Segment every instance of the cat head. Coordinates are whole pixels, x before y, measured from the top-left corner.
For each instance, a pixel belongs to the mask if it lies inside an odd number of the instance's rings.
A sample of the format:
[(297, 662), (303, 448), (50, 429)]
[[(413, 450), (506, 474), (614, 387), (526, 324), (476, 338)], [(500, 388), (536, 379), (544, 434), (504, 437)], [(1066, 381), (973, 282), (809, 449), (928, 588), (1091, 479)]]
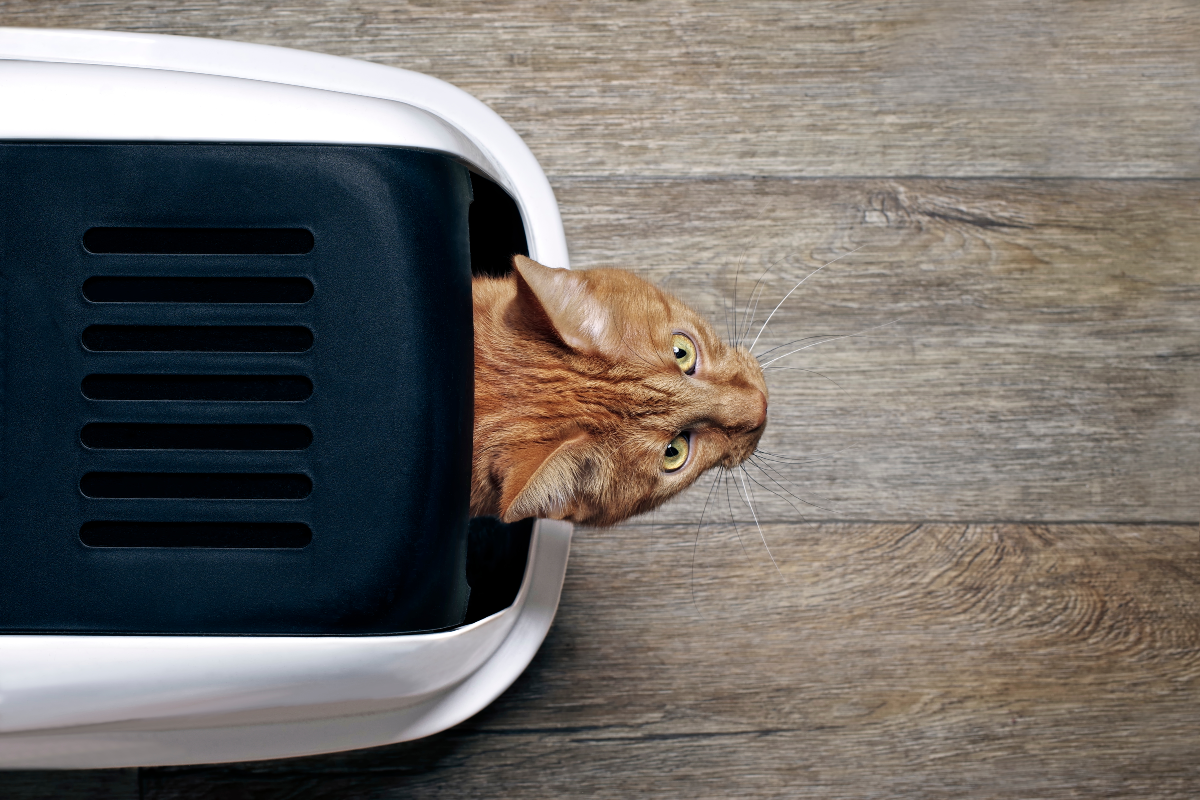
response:
[[(603, 526), (655, 508), (693, 483), (705, 471), (715, 466), (734, 467), (753, 454), (767, 420), (767, 390), (760, 366), (745, 348), (728, 345), (699, 314), (661, 289), (628, 272), (614, 269), (575, 271), (550, 269), (520, 255), (514, 258), (515, 293), (499, 320), (477, 324), (476, 470), (484, 470), (496, 496), (494, 512), (507, 522), (535, 515)], [(500, 326), (511, 341), (493, 342)], [(502, 387), (479, 387), (480, 380), (505, 383)], [(485, 447), (480, 442), (481, 425), (489, 430)]]

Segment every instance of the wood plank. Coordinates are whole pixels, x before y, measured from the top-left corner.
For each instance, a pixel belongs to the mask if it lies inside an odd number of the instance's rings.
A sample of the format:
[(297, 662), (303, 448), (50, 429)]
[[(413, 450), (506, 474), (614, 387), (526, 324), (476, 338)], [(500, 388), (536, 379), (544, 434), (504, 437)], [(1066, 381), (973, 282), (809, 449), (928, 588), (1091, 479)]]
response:
[[(865, 332), (862, 336), (824, 344), (776, 363), (801, 369), (768, 371), (772, 412), (761, 450), (813, 463), (788, 463), (767, 455), (751, 486), (762, 519), (893, 519), (1200, 520), (1200, 183), (1193, 181), (734, 180), (714, 181), (557, 180), (556, 186), (576, 267), (612, 265), (632, 268), (683, 296), (723, 329), (738, 277), (738, 307), (744, 309), (756, 279), (770, 265), (756, 319), (760, 322), (797, 281), (831, 259), (840, 259), (809, 280), (778, 310), (755, 352), (804, 337)], [(656, 522), (698, 520), (708, 485), (703, 478), (699, 488), (651, 518)], [(718, 502), (717, 519), (751, 519), (734, 492), (731, 503)], [(786, 498), (778, 480), (799, 498)]]
[(704, 0), (657, 0), (632, 7), (620, 2), (427, 2), (286, 0), (232, 9), (222, 0), (133, 0), (126, 2), (0, 0), (0, 25), (100, 28), (215, 37), (318, 50), (423, 71), (451, 81), (488, 102), (517, 128), (552, 175), (581, 175), (992, 176), (1200, 177), (1200, 5), (1163, 0), (1099, 5), (1081, 0), (1053, 4), (991, 0), (964, 5), (927, 0), (879, 3), (831, 0), (797, 3), (757, 0), (734, 4)]
[(1200, 532), (1195, 525), (771, 525), (763, 530), (781, 570), (776, 574), (759, 543), (748, 541), (745, 555), (730, 531), (702, 539), (692, 571), (693, 528), (681, 526), (621, 528), (578, 535), (557, 625), (530, 671), (490, 709), (455, 729), (422, 742), (315, 758), (241, 765), (142, 770), (145, 800), (307, 797), (540, 797), (1039, 798), (1099, 797), (1194, 798), (1200, 789)]

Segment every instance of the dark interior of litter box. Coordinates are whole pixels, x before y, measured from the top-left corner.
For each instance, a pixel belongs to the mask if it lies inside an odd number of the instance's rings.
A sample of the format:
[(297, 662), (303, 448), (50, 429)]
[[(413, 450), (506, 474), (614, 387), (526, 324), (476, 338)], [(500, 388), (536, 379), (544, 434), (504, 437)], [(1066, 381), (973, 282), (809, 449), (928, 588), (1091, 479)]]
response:
[(470, 275), (503, 273), (513, 252), (528, 252), (517, 206), (499, 187), (442, 155), (394, 148), (292, 145), (0, 143), (0, 370), (0, 630), (13, 632), (276, 634), (383, 634), (446, 629), (510, 605), (523, 574), (531, 524), (467, 519), (472, 407)]
[[(467, 556), (467, 575), (471, 591), (465, 623), (474, 622), (512, 605), (519, 590), (526, 566), (533, 523), (532, 518), (507, 525), (493, 518), (474, 518), (470, 521)], [(511, 197), (495, 183), (473, 172), (471, 176), (474, 197), (469, 214), (471, 268), (474, 275), (504, 276), (512, 271), (511, 259), (514, 254), (529, 255), (527, 240), (519, 209)]]

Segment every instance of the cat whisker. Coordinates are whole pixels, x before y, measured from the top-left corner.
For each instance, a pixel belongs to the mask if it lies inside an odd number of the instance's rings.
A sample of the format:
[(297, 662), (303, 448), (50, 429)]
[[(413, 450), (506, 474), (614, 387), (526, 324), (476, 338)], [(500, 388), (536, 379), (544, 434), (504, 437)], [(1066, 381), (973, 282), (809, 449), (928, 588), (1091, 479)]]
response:
[[(794, 503), (786, 498), (781, 494), (768, 486), (764, 486), (753, 479), (755, 478), (750, 475), (750, 473), (746, 473), (746, 477), (749, 477), (750, 480), (755, 482), (755, 485), (775, 495), (776, 498), (778, 498), (788, 505), (792, 506), (792, 510), (796, 512), (802, 522), (806, 522), (804, 518), (804, 512), (799, 510)], [(748, 462), (758, 468), (758, 471), (767, 477), (770, 477), (760, 466), (753, 461)], [(784, 490), (787, 494), (791, 494), (793, 498), (799, 499), (785, 488)], [(778, 481), (775, 481), (775, 485), (783, 488)]]
[[(734, 319), (735, 327), (737, 327), (737, 292), (738, 278), (746, 256), (744, 253), (743, 258), (739, 259), (735, 272), (733, 291), (733, 300), (732, 304), (734, 312)], [(730, 342), (731, 346), (736, 346), (736, 343), (733, 339), (731, 334)]]
[(803, 465), (821, 460), (820, 458), (806, 459), (792, 459), (766, 454), (760, 452), (755, 455), (760, 459), (773, 462), (791, 465)]
[(755, 236), (747, 246), (742, 251), (738, 259), (735, 274), (733, 298), (733, 324), (731, 327), (729, 319), (727, 315), (727, 340), (731, 346), (735, 346), (735, 328), (741, 328), (737, 318), (737, 278), (741, 268), (745, 265), (749, 258), (751, 250), (757, 245), (761, 238), (761, 234)]
[(775, 351), (797, 343), (814, 339), (830, 338), (836, 334), (821, 334), (819, 335), (813, 335), (790, 341), (771, 348), (755, 356), (756, 359), (760, 359)]
[(728, 301), (726, 297), (722, 294), (721, 301), (725, 319), (726, 331), (726, 338), (728, 341), (732, 341), (732, 329), (730, 323)]
[(807, 520), (802, 511), (792, 501), (788, 499), (788, 496), (801, 502), (805, 502), (791, 492), (778, 481), (763, 469), (762, 465), (751, 462), (755, 467), (759, 469), (763, 476), (770, 480), (782, 489), (787, 496), (782, 495), (757, 481), (747, 471), (747, 477), (757, 485), (775, 495), (789, 504), (797, 514), (801, 522), (806, 522)]
[(760, 449), (755, 451), (754, 455), (773, 461), (799, 465), (813, 463), (831, 458), (839, 454), (856, 448), (859, 445), (850, 445), (846, 447), (827, 453), (816, 454), (807, 458), (796, 458), (768, 452)]
[[(792, 481), (781, 471), (785, 465), (780, 464), (776, 464), (760, 459), (756, 459), (755, 464), (762, 469), (768, 470), (782, 481)], [(816, 494), (810, 490), (807, 492), (819, 500), (831, 506), (833, 505), (833, 501)], [(809, 505), (815, 505), (794, 493), (790, 492), (788, 493), (796, 499)], [(832, 513), (844, 513), (830, 508), (828, 510)], [(783, 488), (787, 491), (783, 484), (778, 484)]]
[[(731, 323), (729, 298), (722, 292), (721, 297), (722, 306), (724, 311), (726, 330), (726, 340), (732, 344), (733, 340), (733, 326)], [(735, 271), (734, 294), (734, 318), (736, 318), (736, 289), (737, 273), (748, 256), (750, 246), (742, 250), (737, 262), (738, 265)]]
[[(790, 257), (790, 253), (771, 264), (764, 270), (755, 284), (750, 301), (748, 301), (746, 312), (744, 312), (742, 321), (739, 325), (739, 334), (737, 338), (737, 344), (741, 344), (747, 336), (756, 315), (758, 304), (762, 296), (759, 290), (765, 277), (770, 271)], [(753, 309), (750, 308), (753, 302)]]
[[(785, 488), (789, 495), (801, 502), (813, 507), (836, 514), (843, 514), (843, 512), (833, 508), (834, 502), (826, 497), (817, 494), (810, 489), (807, 490), (808, 495), (814, 497), (829, 507), (823, 507), (804, 498), (794, 492), (788, 490), (780, 483), (781, 488)], [(760, 464), (756, 464), (760, 469), (765, 468), (775, 475), (782, 481), (789, 481), (788, 477), (769, 463), (764, 462)], [(791, 482), (792, 486), (796, 486), (796, 482)]]
[(830, 382), (845, 393), (845, 388), (832, 379), (825, 375), (815, 370), (798, 367), (775, 367), (770, 371), (781, 370), (795, 370), (804, 371), (808, 373), (814, 374)]
[[(816, 504), (802, 498), (790, 491), (785, 487), (779, 481), (772, 479), (777, 485), (795, 499), (805, 505), (835, 514), (841, 514), (842, 512)], [(768, 464), (764, 464), (754, 463), (767, 475), (767, 470), (781, 478), (784, 476)], [(819, 498), (824, 502), (829, 503), (826, 498)]]
[(811, 272), (803, 278), (783, 297), (764, 322), (749, 349), (752, 351), (754, 347), (774, 315), (792, 293), (811, 277), (837, 261), (862, 249), (865, 245), (860, 246), (829, 261)]
[(742, 315), (742, 320), (738, 328), (735, 346), (739, 346), (743, 342), (751, 324), (757, 309), (760, 285), (770, 267), (760, 275), (760, 277), (754, 287), (746, 308)]
[(897, 319), (890, 322), (864, 329), (855, 333), (835, 337), (804, 346), (791, 351), (768, 361), (760, 366), (764, 369), (774, 362), (798, 352), (817, 346), (817, 345), (847, 338), (852, 338), (863, 335), (871, 331), (890, 326), (895, 324), (901, 320)]
[(731, 471), (725, 468), (721, 468), (723, 480), (730, 517), (730, 521), (734, 528), (744, 556), (748, 558), (748, 553), (745, 547), (744, 541), (741, 536), (732, 507), (731, 498), (729, 491), (729, 479)]
[(753, 498), (743, 476), (748, 473), (743, 466), (739, 465), (740, 474), (739, 478), (741, 485), (745, 492), (745, 497), (743, 498), (750, 510), (764, 547), (771, 561), (779, 575), (783, 577), (780, 569), (770, 550), (769, 546), (766, 541), (764, 533), (758, 520), (755, 508), (753, 502)]
[(710, 486), (698, 525), (694, 542), (691, 563), (690, 589), (694, 608), (703, 619), (705, 615), (700, 611), (696, 597), (695, 590), (695, 567), (700, 535), (704, 522), (704, 518), (711, 499), (720, 477), (720, 473), (715, 473), (713, 480)]

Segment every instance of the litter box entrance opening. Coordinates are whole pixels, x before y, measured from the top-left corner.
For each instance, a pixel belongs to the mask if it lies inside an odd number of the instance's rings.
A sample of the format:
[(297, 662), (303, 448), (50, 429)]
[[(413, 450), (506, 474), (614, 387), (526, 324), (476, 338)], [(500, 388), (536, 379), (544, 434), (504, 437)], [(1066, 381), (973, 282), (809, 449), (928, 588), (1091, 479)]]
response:
[(514, 200), (500, 187), (490, 180), (476, 173), (470, 173), (473, 197), (469, 213), (469, 232), (472, 273), (477, 276), (501, 277), (511, 272), (511, 257), (516, 254), (528, 256), (529, 250), (525, 231), (519, 210)]
[(470, 520), (468, 538), (467, 579), (471, 592), (464, 624), (470, 624), (511, 606), (519, 591), (525, 573), (534, 520), (530, 518), (509, 524), (504, 523), (493, 517), (475, 517)]
[[(509, 525), (491, 517), (479, 517), (470, 519), (466, 570), (471, 592), (464, 624), (470, 624), (508, 607), (514, 602), (524, 576), (534, 520), (529, 518)], [(499, 185), (477, 173), (471, 173), (473, 199), (469, 213), (469, 233), (472, 275), (500, 277), (512, 272), (511, 259), (514, 254), (530, 255), (526, 235), (518, 205)]]

